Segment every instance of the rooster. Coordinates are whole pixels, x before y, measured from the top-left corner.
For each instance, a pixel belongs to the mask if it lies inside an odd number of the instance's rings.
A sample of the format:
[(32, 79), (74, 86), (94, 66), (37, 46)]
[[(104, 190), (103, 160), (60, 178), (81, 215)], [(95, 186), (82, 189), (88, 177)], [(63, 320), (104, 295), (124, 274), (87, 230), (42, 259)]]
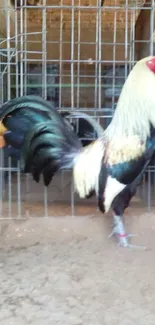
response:
[[(124, 227), (122, 218), (125, 210), (129, 205), (131, 198), (136, 194), (136, 189), (147, 166), (154, 154), (155, 146), (155, 57), (151, 56), (143, 59), (136, 63), (129, 75), (122, 89), (112, 121), (106, 130), (100, 132), (99, 138), (84, 148), (81, 142), (61, 115), (57, 112), (53, 110), (49, 113), (46, 104), (42, 114), (44, 113), (44, 118), (40, 120), (40, 104), (36, 101), (35, 110), (36, 114), (26, 134), (21, 137), (23, 142), (19, 144), (21, 151), (21, 164), (24, 172), (32, 174), (34, 179), (38, 182), (42, 173), (46, 187), (50, 183), (54, 174), (59, 170), (67, 168), (73, 168), (73, 173), (75, 189), (81, 198), (90, 197), (95, 193), (98, 199), (98, 204), (99, 208), (103, 213), (108, 212), (111, 207), (114, 214), (114, 225), (112, 233), (118, 240), (119, 245), (126, 247), (133, 247), (129, 241), (129, 236), (126, 232)], [(4, 134), (4, 138), (7, 144), (11, 143), (15, 148), (19, 147), (14, 137), (15, 133), (22, 132), (21, 126), (23, 122), (23, 118), (27, 115), (26, 123), (28, 124), (31, 118), (28, 114), (28, 104), (24, 104), (24, 97), (23, 103), (19, 104), (15, 101), (9, 102), (2, 106), (0, 113), (0, 119), (3, 125), (7, 130)], [(79, 113), (75, 113), (75, 117), (80, 116)], [(16, 101), (20, 103), (20, 98)]]

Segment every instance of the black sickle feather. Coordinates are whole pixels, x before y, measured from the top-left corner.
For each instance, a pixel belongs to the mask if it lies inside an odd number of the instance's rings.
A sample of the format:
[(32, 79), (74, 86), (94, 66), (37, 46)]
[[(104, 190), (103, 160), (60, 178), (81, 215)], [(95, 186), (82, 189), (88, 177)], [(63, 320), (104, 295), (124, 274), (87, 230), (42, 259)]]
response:
[(4, 138), (7, 144), (8, 145), (12, 145), (10, 146), (17, 148), (15, 149), (20, 149), (24, 142), (24, 135), (20, 133), (17, 133), (17, 132), (13, 134), (13, 132), (9, 131), (8, 131), (4, 134)]
[(45, 186), (48, 186), (51, 182), (55, 173), (57, 172), (58, 168), (59, 164), (60, 166), (60, 161), (55, 162), (55, 163), (53, 162), (52, 164), (51, 160), (44, 168), (43, 170), (43, 174), (44, 182)]
[(45, 122), (37, 124), (26, 136), (25, 141), (22, 152), (22, 159), (25, 172), (31, 172), (34, 179), (38, 182), (40, 178), (40, 174), (42, 173), (44, 178), (45, 185), (49, 184), (50, 180), (58, 169), (69, 167), (73, 162), (74, 157), (77, 153), (82, 147), (80, 141), (72, 131), (70, 127), (67, 128), (67, 126), (62, 117), (56, 121), (52, 119), (50, 122), (46, 123)]
[[(23, 146), (24, 140), (27, 134), (33, 127), (36, 123), (43, 122), (51, 120), (51, 113), (53, 118), (54, 117), (60, 114), (54, 111), (52, 105), (38, 96), (24, 96), (22, 97), (16, 98), (5, 103), (0, 109), (0, 119), (8, 131), (3, 135), (7, 145), (12, 145), (12, 151), (10, 151), (10, 155), (13, 155), (13, 148), (16, 149), (20, 149)], [(17, 151), (15, 150), (14, 155)]]
[(41, 97), (37, 96), (21, 96), (23, 97), (16, 98), (9, 101), (3, 104), (0, 109), (0, 120), (1, 120), (7, 116), (8, 114), (12, 115), (11, 114), (16, 111), (20, 112), (17, 114), (22, 114), (21, 108), (22, 110), (26, 109), (28, 111), (29, 109), (35, 113), (40, 111), (40, 114), (44, 115), (46, 112), (49, 116), (52, 109), (54, 113), (53, 107), (50, 103), (42, 99)]
[(27, 156), (27, 163), (25, 168), (29, 170), (29, 164), (30, 166), (34, 158), (36, 153), (41, 149), (45, 149), (50, 147), (51, 143), (51, 141), (49, 133), (48, 134), (46, 130), (45, 132), (43, 132), (34, 138), (34, 139), (31, 146), (31, 143), (30, 145)]

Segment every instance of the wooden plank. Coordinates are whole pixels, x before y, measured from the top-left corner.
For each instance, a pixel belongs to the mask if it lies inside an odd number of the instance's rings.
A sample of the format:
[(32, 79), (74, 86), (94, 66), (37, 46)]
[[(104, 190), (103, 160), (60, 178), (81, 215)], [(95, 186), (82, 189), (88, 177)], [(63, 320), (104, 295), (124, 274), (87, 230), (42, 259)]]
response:
[[(136, 39), (135, 48), (135, 55), (137, 60), (150, 55), (150, 45), (152, 37), (153, 37), (152, 32), (155, 33), (152, 31), (151, 20), (151, 5), (150, 1), (146, 1), (140, 13), (136, 23), (135, 30), (135, 41)], [(155, 26), (153, 26), (153, 29), (155, 29)]]
[[(117, 10), (116, 42), (121, 44), (116, 44), (116, 55), (114, 59), (113, 52), (114, 47), (113, 43), (114, 37), (114, 20), (116, 1), (114, 0), (105, 0), (104, 6), (109, 6), (109, 9), (102, 8), (102, 60), (125, 60), (125, 46), (124, 42), (125, 38), (125, 9), (124, 0), (117, 0), (117, 6), (121, 6), (122, 10)], [(70, 0), (64, 0), (62, 5), (70, 5), (69, 9), (51, 8), (47, 9), (47, 53), (48, 59), (59, 59), (60, 53), (60, 46), (59, 42), (60, 38), (60, 30), (61, 24), (60, 22), (61, 12), (63, 12), (63, 26), (62, 37), (63, 41), (62, 52), (62, 60), (69, 60), (71, 51), (71, 39), (72, 21), (71, 17), (72, 13), (71, 2)], [(89, 58), (96, 59), (95, 51), (96, 43), (96, 9), (91, 9), (91, 6), (96, 6), (96, 0), (81, 0), (81, 5), (89, 7), (85, 9), (80, 9), (81, 23), (80, 22), (81, 38), (81, 42), (80, 57), (81, 60), (88, 60)], [(27, 15), (27, 28), (23, 30), (26, 33), (34, 33), (33, 36), (27, 36), (27, 50), (31, 52), (28, 58), (35, 59), (42, 59), (42, 53), (32, 53), (35, 52), (42, 52), (42, 24), (43, 8), (39, 7), (35, 9), (28, 8), (26, 11)], [(74, 39), (75, 45), (74, 44), (75, 61), (77, 58), (78, 25), (78, 19), (79, 9), (76, 9), (74, 13)], [(15, 27), (12, 19), (11, 28), (11, 37), (15, 37)], [(134, 2), (129, 0), (129, 6), (128, 19), (131, 20), (131, 14), (130, 7)], [(60, 0), (52, 0), (52, 5), (60, 5)], [(4, 12), (0, 10), (0, 19), (3, 13), (3, 19), (5, 20)], [(141, 5), (144, 0), (137, 1), (138, 5)], [(51, 0), (47, 0), (47, 5), (51, 5)], [(79, 5), (79, 0), (75, 0), (75, 5)], [(6, 0), (0, 0), (1, 4), (3, 1), (3, 8)], [(11, 16), (15, 15), (13, 9), (11, 12)], [(6, 31), (4, 27), (3, 33), (6, 37)], [(20, 21), (20, 11), (18, 17)], [(19, 52), (20, 50), (20, 41), (19, 43)], [(38, 36), (35, 32), (40, 33)], [(130, 27), (130, 23), (128, 23), (128, 27)], [(6, 24), (2, 25), (6, 27)], [(18, 32), (20, 33), (20, 28)]]
[[(7, 32), (6, 29), (6, 20), (8, 9), (10, 9), (10, 5), (9, 7), (6, 0), (0, 0), (0, 36), (2, 37), (6, 37)], [(14, 25), (14, 14), (13, 10), (8, 11), (10, 12), (10, 21), (11, 25)], [(2, 44), (1, 47), (5, 47), (7, 45)]]

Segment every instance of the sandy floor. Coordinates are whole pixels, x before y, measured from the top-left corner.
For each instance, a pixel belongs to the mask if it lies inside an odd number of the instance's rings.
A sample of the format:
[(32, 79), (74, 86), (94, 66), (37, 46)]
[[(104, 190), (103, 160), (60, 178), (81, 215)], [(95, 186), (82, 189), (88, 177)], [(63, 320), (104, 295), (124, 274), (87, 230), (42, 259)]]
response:
[(110, 232), (111, 218), (103, 217), (75, 217), (37, 218), (20, 221), (0, 221), (0, 275), (1, 283), (0, 306), (0, 325), (53, 325), (57, 324), (64, 325), (155, 325), (155, 220), (154, 213), (142, 213), (141, 209), (131, 209), (127, 210), (125, 223), (128, 230), (139, 235), (132, 239), (132, 243), (146, 245), (149, 249), (145, 251), (125, 249), (117, 247), (115, 239), (108, 240), (108, 233)]

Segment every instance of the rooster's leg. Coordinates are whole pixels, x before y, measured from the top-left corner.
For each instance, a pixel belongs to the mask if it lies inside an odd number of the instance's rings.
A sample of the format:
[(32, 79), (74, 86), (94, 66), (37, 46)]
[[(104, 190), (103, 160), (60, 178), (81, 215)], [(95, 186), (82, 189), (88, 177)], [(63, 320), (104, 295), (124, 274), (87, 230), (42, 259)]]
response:
[(118, 244), (123, 247), (136, 248), (141, 248), (145, 249), (145, 247), (132, 245), (129, 242), (129, 237), (136, 236), (131, 234), (126, 233), (123, 223), (122, 218), (123, 215), (125, 210), (129, 205), (131, 199), (135, 193), (136, 191), (136, 184), (132, 189), (130, 185), (128, 186), (126, 186), (115, 198), (112, 203), (112, 209), (114, 213), (113, 217), (114, 221), (113, 231), (112, 232), (110, 236), (114, 235), (116, 236), (118, 240)]
[(122, 221), (122, 217), (114, 215), (113, 217), (114, 221), (113, 230), (109, 237), (109, 238), (113, 236), (114, 234), (117, 237), (119, 246), (133, 248), (141, 248), (145, 249), (145, 247), (133, 245), (130, 244), (128, 239), (131, 237), (136, 236), (131, 234), (126, 233), (125, 228)]
[(113, 230), (109, 237), (112, 237), (114, 235), (118, 238), (119, 242), (119, 245), (125, 247), (129, 247), (129, 245), (128, 238), (132, 236), (132, 235), (127, 234), (124, 227), (122, 220), (122, 217), (114, 215), (113, 217), (114, 221)]

